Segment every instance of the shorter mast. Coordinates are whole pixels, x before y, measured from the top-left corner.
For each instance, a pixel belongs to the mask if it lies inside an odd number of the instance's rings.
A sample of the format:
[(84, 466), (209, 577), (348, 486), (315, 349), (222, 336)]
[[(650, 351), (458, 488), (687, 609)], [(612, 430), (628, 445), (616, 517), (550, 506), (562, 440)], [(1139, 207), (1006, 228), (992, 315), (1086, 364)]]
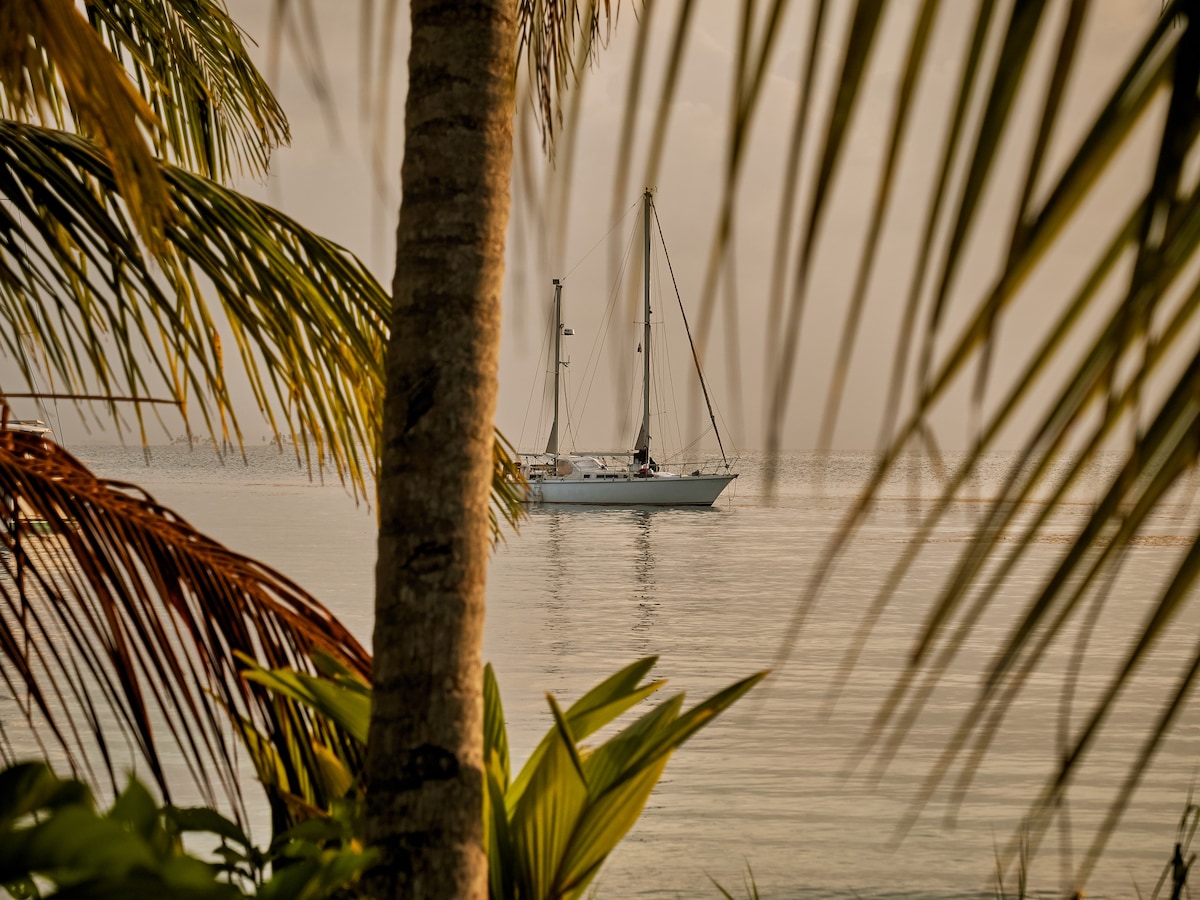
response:
[(561, 350), (563, 330), (561, 311), (561, 293), (562, 287), (560, 279), (553, 279), (554, 292), (555, 344), (554, 379), (554, 402), (553, 423), (546, 450), (547, 454), (557, 456), (559, 452), (559, 413)]

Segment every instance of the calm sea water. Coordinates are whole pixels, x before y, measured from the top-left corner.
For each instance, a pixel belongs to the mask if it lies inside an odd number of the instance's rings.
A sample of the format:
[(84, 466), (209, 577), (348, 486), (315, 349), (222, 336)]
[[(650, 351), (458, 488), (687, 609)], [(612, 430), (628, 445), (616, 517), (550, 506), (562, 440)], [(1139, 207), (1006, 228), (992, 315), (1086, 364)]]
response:
[[(993, 896), (996, 851), (1010, 839), (1056, 757), (1065, 670), (1075, 638), (1055, 648), (1016, 703), (960, 806), (937, 797), (898, 843), (896, 829), (978, 688), (977, 674), (1102, 490), (1104, 465), (1081, 487), (969, 640), (909, 737), (879, 779), (867, 778), (870, 762), (847, 775), (872, 716), (879, 710), (951, 565), (968, 546), (971, 526), (1011, 460), (995, 457), (926, 543), (913, 573), (877, 622), (855, 670), (844, 679), (840, 663), (890, 561), (910, 546), (912, 528), (935, 490), (932, 477), (893, 479), (781, 665), (766, 683), (676, 754), (641, 820), (595, 882), (599, 898), (720, 896), (710, 877), (742, 897), (747, 869), (765, 898)], [(520, 530), (497, 549), (490, 570), (485, 654), (499, 673), (515, 762), (522, 762), (550, 723), (544, 693), (568, 702), (622, 665), (649, 654), (660, 657), (656, 674), (695, 700), (777, 660), (803, 584), (872, 465), (869, 455), (781, 456), (775, 493), (765, 491), (761, 456), (742, 460), (742, 476), (714, 509), (533, 509)], [(335, 483), (313, 484), (291, 458), (265, 446), (250, 448), (250, 464), (218, 462), (210, 450), (157, 447), (148, 467), (139, 449), (75, 448), (102, 475), (136, 481), (210, 535), (277, 568), (310, 590), (370, 644), (374, 552), (374, 514)], [(1030, 867), (1033, 893), (1051, 895), (1064, 886), (1064, 858), (1078, 862), (1164, 692), (1194, 654), (1200, 619), (1193, 602), (1122, 700), (1120, 724), (1100, 742), (1069, 796), (1069, 828), (1055, 831)], [(1159, 755), (1090, 884), (1089, 896), (1148, 896), (1172, 850), (1177, 825), (1195, 780), (1200, 719), (1188, 710)], [(1149, 537), (1131, 551), (1086, 650), (1074, 712), (1111, 674), (1177, 557), (1196, 515), (1189, 491), (1158, 514)], [(835, 706), (828, 702), (834, 685), (842, 685)]]

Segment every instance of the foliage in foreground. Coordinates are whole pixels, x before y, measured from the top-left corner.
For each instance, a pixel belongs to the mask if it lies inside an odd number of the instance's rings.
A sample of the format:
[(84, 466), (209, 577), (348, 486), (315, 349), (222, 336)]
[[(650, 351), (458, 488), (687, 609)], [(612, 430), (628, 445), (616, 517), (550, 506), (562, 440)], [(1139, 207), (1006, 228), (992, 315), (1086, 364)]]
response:
[[(371, 658), (347, 629), (314, 598), (283, 575), (200, 534), (184, 520), (132, 485), (101, 479), (63, 449), (37, 435), (0, 429), (0, 492), (20, 526), (0, 530), (0, 682), (17, 702), (17, 710), (0, 718), (0, 760), (7, 763), (34, 752), (57, 753), (93, 788), (119, 793), (117, 773), (126, 748), (161, 797), (172, 799), (162, 747), (170, 743), (208, 806), (225, 799), (238, 811), (240, 804), (239, 768), (230, 753), (229, 716), (251, 720), (266, 740), (280, 744), (312, 726), (298, 711), (276, 705), (262, 690), (238, 677), (233, 652), (251, 652), (266, 665), (308, 668), (314, 649), (333, 656), (362, 674), (370, 671)], [(38, 749), (29, 745), (28, 734), (37, 735)], [(312, 767), (301, 757), (295, 765)]]
[[(637, 820), (673, 752), (767, 675), (762, 671), (736, 682), (683, 713), (684, 694), (678, 694), (659, 704), (594, 748), (580, 743), (658, 691), (666, 680), (644, 681), (658, 658), (647, 657), (627, 666), (591, 690), (564, 711), (550, 694), (546, 696), (555, 722), (515, 778), (511, 774), (508, 738), (498, 686), (491, 665), (485, 668), (484, 756), (487, 782), (484, 817), (492, 900), (564, 900), (581, 897), (611, 852)], [(252, 665), (245, 677), (330, 719), (340, 733), (361, 744), (367, 740), (371, 694), (369, 686), (345, 668), (327, 659), (319, 661), (321, 677), (286, 669), (268, 670)], [(316, 754), (323, 760), (322, 772), (308, 784), (344, 787), (337, 809), (360, 808), (364, 786), (360, 772), (331, 745)], [(311, 808), (323, 798), (319, 794), (293, 795), (294, 786), (278, 779), (284, 769), (268, 756), (256, 755), (261, 780), (275, 796), (289, 795), (292, 808)]]
[[(90, 789), (80, 781), (60, 779), (42, 762), (16, 764), (0, 772), (0, 882), (12, 896), (27, 898), (120, 898), (168, 895), (189, 900), (229, 900), (252, 896), (265, 900), (319, 900), (351, 886), (374, 857), (373, 852), (330, 839), (329, 830), (297, 829), (277, 837), (266, 851), (256, 848), (238, 826), (209, 808), (159, 807), (144, 786), (133, 777), (108, 811), (97, 812)], [(205, 862), (183, 849), (183, 837), (188, 834), (210, 836), (220, 840), (215, 862)]]

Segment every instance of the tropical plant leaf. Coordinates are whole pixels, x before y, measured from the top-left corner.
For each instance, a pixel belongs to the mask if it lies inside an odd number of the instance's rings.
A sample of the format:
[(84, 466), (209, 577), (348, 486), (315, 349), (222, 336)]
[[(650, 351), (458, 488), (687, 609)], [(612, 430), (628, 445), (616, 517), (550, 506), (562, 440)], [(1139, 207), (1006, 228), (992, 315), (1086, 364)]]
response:
[[(1074, 672), (1124, 560), (1157, 508), (1195, 467), (1199, 357), (1194, 325), (1200, 290), (1193, 268), (1200, 242), (1200, 199), (1185, 166), (1200, 134), (1200, 31), (1195, 3), (1171, 2), (1147, 34), (1094, 120), (1052, 172), (1045, 162), (1090, 4), (1076, 0), (1057, 18), (1041, 0), (1014, 3), (982, 102), (977, 133), (970, 146), (959, 141), (995, 4), (982, 0), (966, 60), (904, 314), (883, 434), (887, 440), (875, 471), (814, 571), (789, 628), (789, 647), (828, 578), (853, 541), (881, 485), (913, 443), (924, 440), (970, 363), (976, 365), (973, 442), (880, 585), (848, 647), (838, 681), (848, 678), (878, 617), (927, 551), (927, 543), (1002, 434), (1022, 428), (1020, 450), (935, 593), (905, 671), (883, 703), (862, 744), (879, 776), (900, 749), (952, 661), (960, 658), (984, 612), (1000, 599), (1014, 607), (1018, 590), (1010, 580), (1051, 526), (1054, 513), (1104, 450), (1122, 449), (1122, 465), (1106, 484), (1103, 498), (1070, 536), (1045, 581), (1030, 592), (993, 660), (980, 666), (980, 699), (964, 717), (926, 780), (903, 831), (949, 777), (951, 800), (960, 799), (1023, 686), (1080, 625)], [(1142, 181), (1122, 175), (1128, 202), (1107, 204), (1106, 239), (1093, 244), (1077, 289), (1069, 293), (995, 403), (983, 404), (999, 328), (1035, 272), (1052, 264), (1062, 236), (1103, 181), (1112, 184), (1118, 151), (1151, 128), (1159, 144), (1153, 168)], [(1099, 731), (1114, 725), (1118, 699), (1132, 674), (1151, 662), (1153, 647), (1189, 599), (1198, 566), (1189, 552), (1159, 592), (1140, 634), (1131, 636), (1121, 667), (1080, 716), (1063, 716), (1061, 758), (1031, 810), (1033, 850)], [(1015, 186), (1016, 214), (999, 250), (1000, 271), (972, 298), (956, 285), (987, 191), (998, 190), (1000, 146), (1021, 148), (1028, 161)], [(1172, 720), (1195, 673), (1184, 671), (1122, 785), (1115, 789), (1107, 821), (1095, 832), (1077, 876), (1081, 887)], [(922, 293), (930, 302), (912, 408), (898, 430), (892, 430)], [(1040, 104), (1041, 122), (1026, 134), (1007, 134), (1019, 96), (1032, 94)], [(1059, 51), (1040, 76), (1030, 76), (1029, 51), (1040, 40), (1053, 40)], [(953, 214), (946, 222), (944, 199), (954, 172), (965, 173)], [(803, 247), (817, 240), (821, 222), (811, 218)], [(951, 301), (964, 324), (947, 335)], [(891, 177), (890, 153), (881, 166), (881, 186)], [(1016, 858), (1019, 840), (1015, 837), (1003, 862)], [(931, 280), (929, 261), (941, 253), (940, 267)], [(1190, 526), (1188, 541), (1200, 541), (1200, 530)], [(1066, 374), (1049, 374), (1066, 360)]]
[(160, 247), (172, 215), (168, 191), (143, 130), (158, 133), (159, 122), (144, 98), (137, 92), (126, 73), (75, 4), (66, 0), (7, 0), (0, 9), (0, 87), (0, 111), (6, 118), (21, 116), (34, 121), (44, 118), (63, 123), (69, 117), (84, 135), (94, 139), (104, 155), (138, 232), (154, 248)]
[[(262, 175), (267, 171), (271, 150), (290, 141), (287, 122), (273, 93), (251, 59), (244, 33), (229, 15), (223, 3), (210, 0), (94, 0), (85, 6), (89, 21), (155, 113), (162, 132), (157, 155), (208, 178), (222, 182), (237, 174)], [(67, 123), (54, 122), (60, 129)]]
[(262, 685), (273, 692), (304, 704), (336, 724), (358, 743), (365, 745), (369, 728), (370, 708), (370, 692), (364, 684), (360, 690), (347, 682), (337, 682), (296, 671), (286, 670), (267, 670), (243, 655), (242, 662), (248, 666), (242, 674), (246, 680)]
[(250, 839), (238, 825), (209, 807), (168, 807), (162, 811), (165, 817), (178, 833), (195, 832), (204, 832), (214, 834), (226, 840), (232, 841), (247, 849), (252, 846)]
[[(192, 403), (213, 435), (241, 439), (227, 386), (226, 355), (215, 319), (226, 318), (255, 397), (278, 436), (275, 408), (286, 412), (284, 428), (311, 469), (327, 457), (336, 471), (361, 489), (366, 484), (360, 450), (373, 466), (378, 438), (383, 344), (390, 300), (356, 258), (263, 205), (173, 166), (159, 166), (179, 214), (158, 267), (145, 257), (115, 195), (110, 170), (95, 147), (79, 137), (35, 127), (0, 122), (0, 192), (10, 200), (0, 212), (0, 316), (12, 324), (2, 338), (18, 361), (24, 357), (15, 344), (21, 333), (32, 332), (46, 367), (73, 392), (145, 397), (166, 393), (180, 403), (186, 421)], [(200, 282), (210, 283), (222, 315), (217, 317)], [(137, 413), (144, 443), (145, 423), (139, 406)]]
[[(666, 681), (660, 680), (642, 685), (641, 681), (657, 661), (657, 657), (647, 657), (633, 663), (611, 676), (591, 690), (569, 707), (565, 714), (566, 725), (574, 740), (581, 741), (609, 723), (663, 686)], [(506, 794), (510, 812), (528, 787), (528, 782), (537, 768), (540, 758), (558, 738), (551, 732), (545, 736), (516, 777), (508, 787)]]
[(510, 760), (507, 733), (500, 693), (492, 665), (488, 663), (484, 670), (484, 733), (483, 750), (485, 765), (495, 765), (498, 784), (501, 789), (501, 795), (508, 790), (510, 778)]
[(729, 686), (681, 715), (684, 695), (677, 695), (662, 703), (585, 756), (568, 734), (564, 717), (556, 717), (556, 728), (573, 765), (580, 766), (579, 780), (588, 800), (571, 823), (569, 844), (559, 849), (554, 885), (548, 896), (580, 897), (611, 852), (637, 820), (673, 752), (768, 674), (764, 671)]
[(91, 793), (82, 783), (75, 781), (65, 782), (57, 778), (44, 762), (25, 762), (6, 767), (0, 774), (0, 833), (9, 830), (32, 813), (67, 805), (91, 803)]
[[(580, 898), (607, 857), (638, 818), (673, 752), (768, 674), (761, 671), (726, 688), (681, 715), (684, 698), (682, 693), (660, 704), (591, 751), (578, 743), (660, 688), (663, 681), (640, 684), (656, 661), (651, 657), (633, 663), (590, 690), (565, 712), (548, 696), (554, 723), (515, 779), (509, 784), (507, 738), (499, 692), (491, 665), (484, 669), (484, 773), (486, 789), (482, 813), (489, 864), (490, 895), (497, 900), (521, 898)], [(339, 724), (356, 740), (361, 712), (346, 713), (364, 699), (369, 703), (369, 691), (356, 677), (324, 674), (318, 678), (294, 671), (253, 669), (245, 676)], [(264, 747), (256, 732), (248, 735), (255, 746)]]
[(542, 753), (526, 779), (527, 786), (513, 806), (510, 799), (509, 825), (516, 871), (510, 874), (516, 885), (515, 896), (553, 897), (560, 860), (568, 847), (574, 823), (581, 814), (587, 801), (587, 791), (561, 729), (553, 728), (547, 736)]
[(504, 791), (494, 756), (485, 765), (486, 789), (484, 801), (484, 840), (488, 855), (490, 897), (494, 900), (515, 900), (515, 886), (511, 876), (516, 870), (516, 865)]
[[(130, 897), (170, 896), (195, 900), (229, 900), (251, 896), (262, 898), (314, 898), (343, 895), (377, 856), (347, 842), (340, 821), (308, 822), (281, 836), (280, 845), (264, 853), (251, 845), (236, 825), (207, 808), (191, 809), (159, 808), (147, 789), (133, 777), (106, 813), (96, 812), (89, 789), (78, 781), (61, 781), (41, 762), (0, 770), (0, 783), (16, 789), (17, 804), (36, 814), (0, 826), (0, 880), (13, 896), (39, 896), (52, 885), (55, 900), (119, 900)], [(211, 833), (223, 841), (211, 854), (222, 861), (214, 864), (188, 854), (179, 838), (184, 833)], [(239, 847), (231, 847), (224, 841), (233, 840)]]
[[(281, 575), (198, 534), (187, 523), (132, 486), (99, 479), (62, 449), (36, 435), (0, 429), (0, 497), (6, 498), (6, 529), (0, 536), (0, 654), (5, 658), (0, 675), (35, 733), (64, 752), (73, 767), (94, 782), (101, 773), (116, 791), (114, 770), (136, 760), (146, 765), (158, 789), (169, 799), (172, 786), (158, 749), (166, 735), (178, 746), (183, 765), (210, 805), (223, 796), (239, 812), (237, 773), (227, 745), (230, 724), (221, 706), (273, 741), (312, 731), (311, 722), (240, 677), (233, 664), (233, 652), (242, 651), (273, 665), (311, 671), (310, 655), (320, 649), (363, 678), (369, 672), (370, 658), (354, 637), (320, 604)], [(8, 723), (0, 723), (9, 742), (7, 753), (22, 752)], [(276, 752), (285, 771), (296, 765), (286, 752)]]

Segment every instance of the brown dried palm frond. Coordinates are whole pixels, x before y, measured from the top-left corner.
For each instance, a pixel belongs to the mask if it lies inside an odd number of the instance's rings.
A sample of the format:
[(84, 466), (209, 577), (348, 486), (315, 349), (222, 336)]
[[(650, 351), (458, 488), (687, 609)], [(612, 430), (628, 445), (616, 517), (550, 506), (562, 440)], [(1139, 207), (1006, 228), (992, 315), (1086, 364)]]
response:
[[(38, 436), (0, 428), (0, 498), (4, 499), (6, 526), (0, 533), (0, 674), (8, 693), (0, 719), (0, 750), (6, 758), (29, 753), (35, 739), (47, 757), (61, 756), (92, 783), (102, 776), (116, 789), (116, 776), (130, 764), (146, 768), (166, 799), (189, 776), (209, 803), (227, 800), (238, 810), (239, 774), (233, 748), (243, 720), (274, 742), (282, 765), (293, 766), (310, 748), (286, 738), (324, 727), (294, 707), (274, 701), (238, 674), (234, 653), (241, 651), (267, 666), (313, 671), (312, 653), (326, 653), (363, 678), (369, 677), (370, 657), (354, 637), (324, 607), (284, 576), (203, 536), (136, 486), (100, 479), (60, 447)], [(292, 784), (302, 780), (297, 773), (288, 773)]]

